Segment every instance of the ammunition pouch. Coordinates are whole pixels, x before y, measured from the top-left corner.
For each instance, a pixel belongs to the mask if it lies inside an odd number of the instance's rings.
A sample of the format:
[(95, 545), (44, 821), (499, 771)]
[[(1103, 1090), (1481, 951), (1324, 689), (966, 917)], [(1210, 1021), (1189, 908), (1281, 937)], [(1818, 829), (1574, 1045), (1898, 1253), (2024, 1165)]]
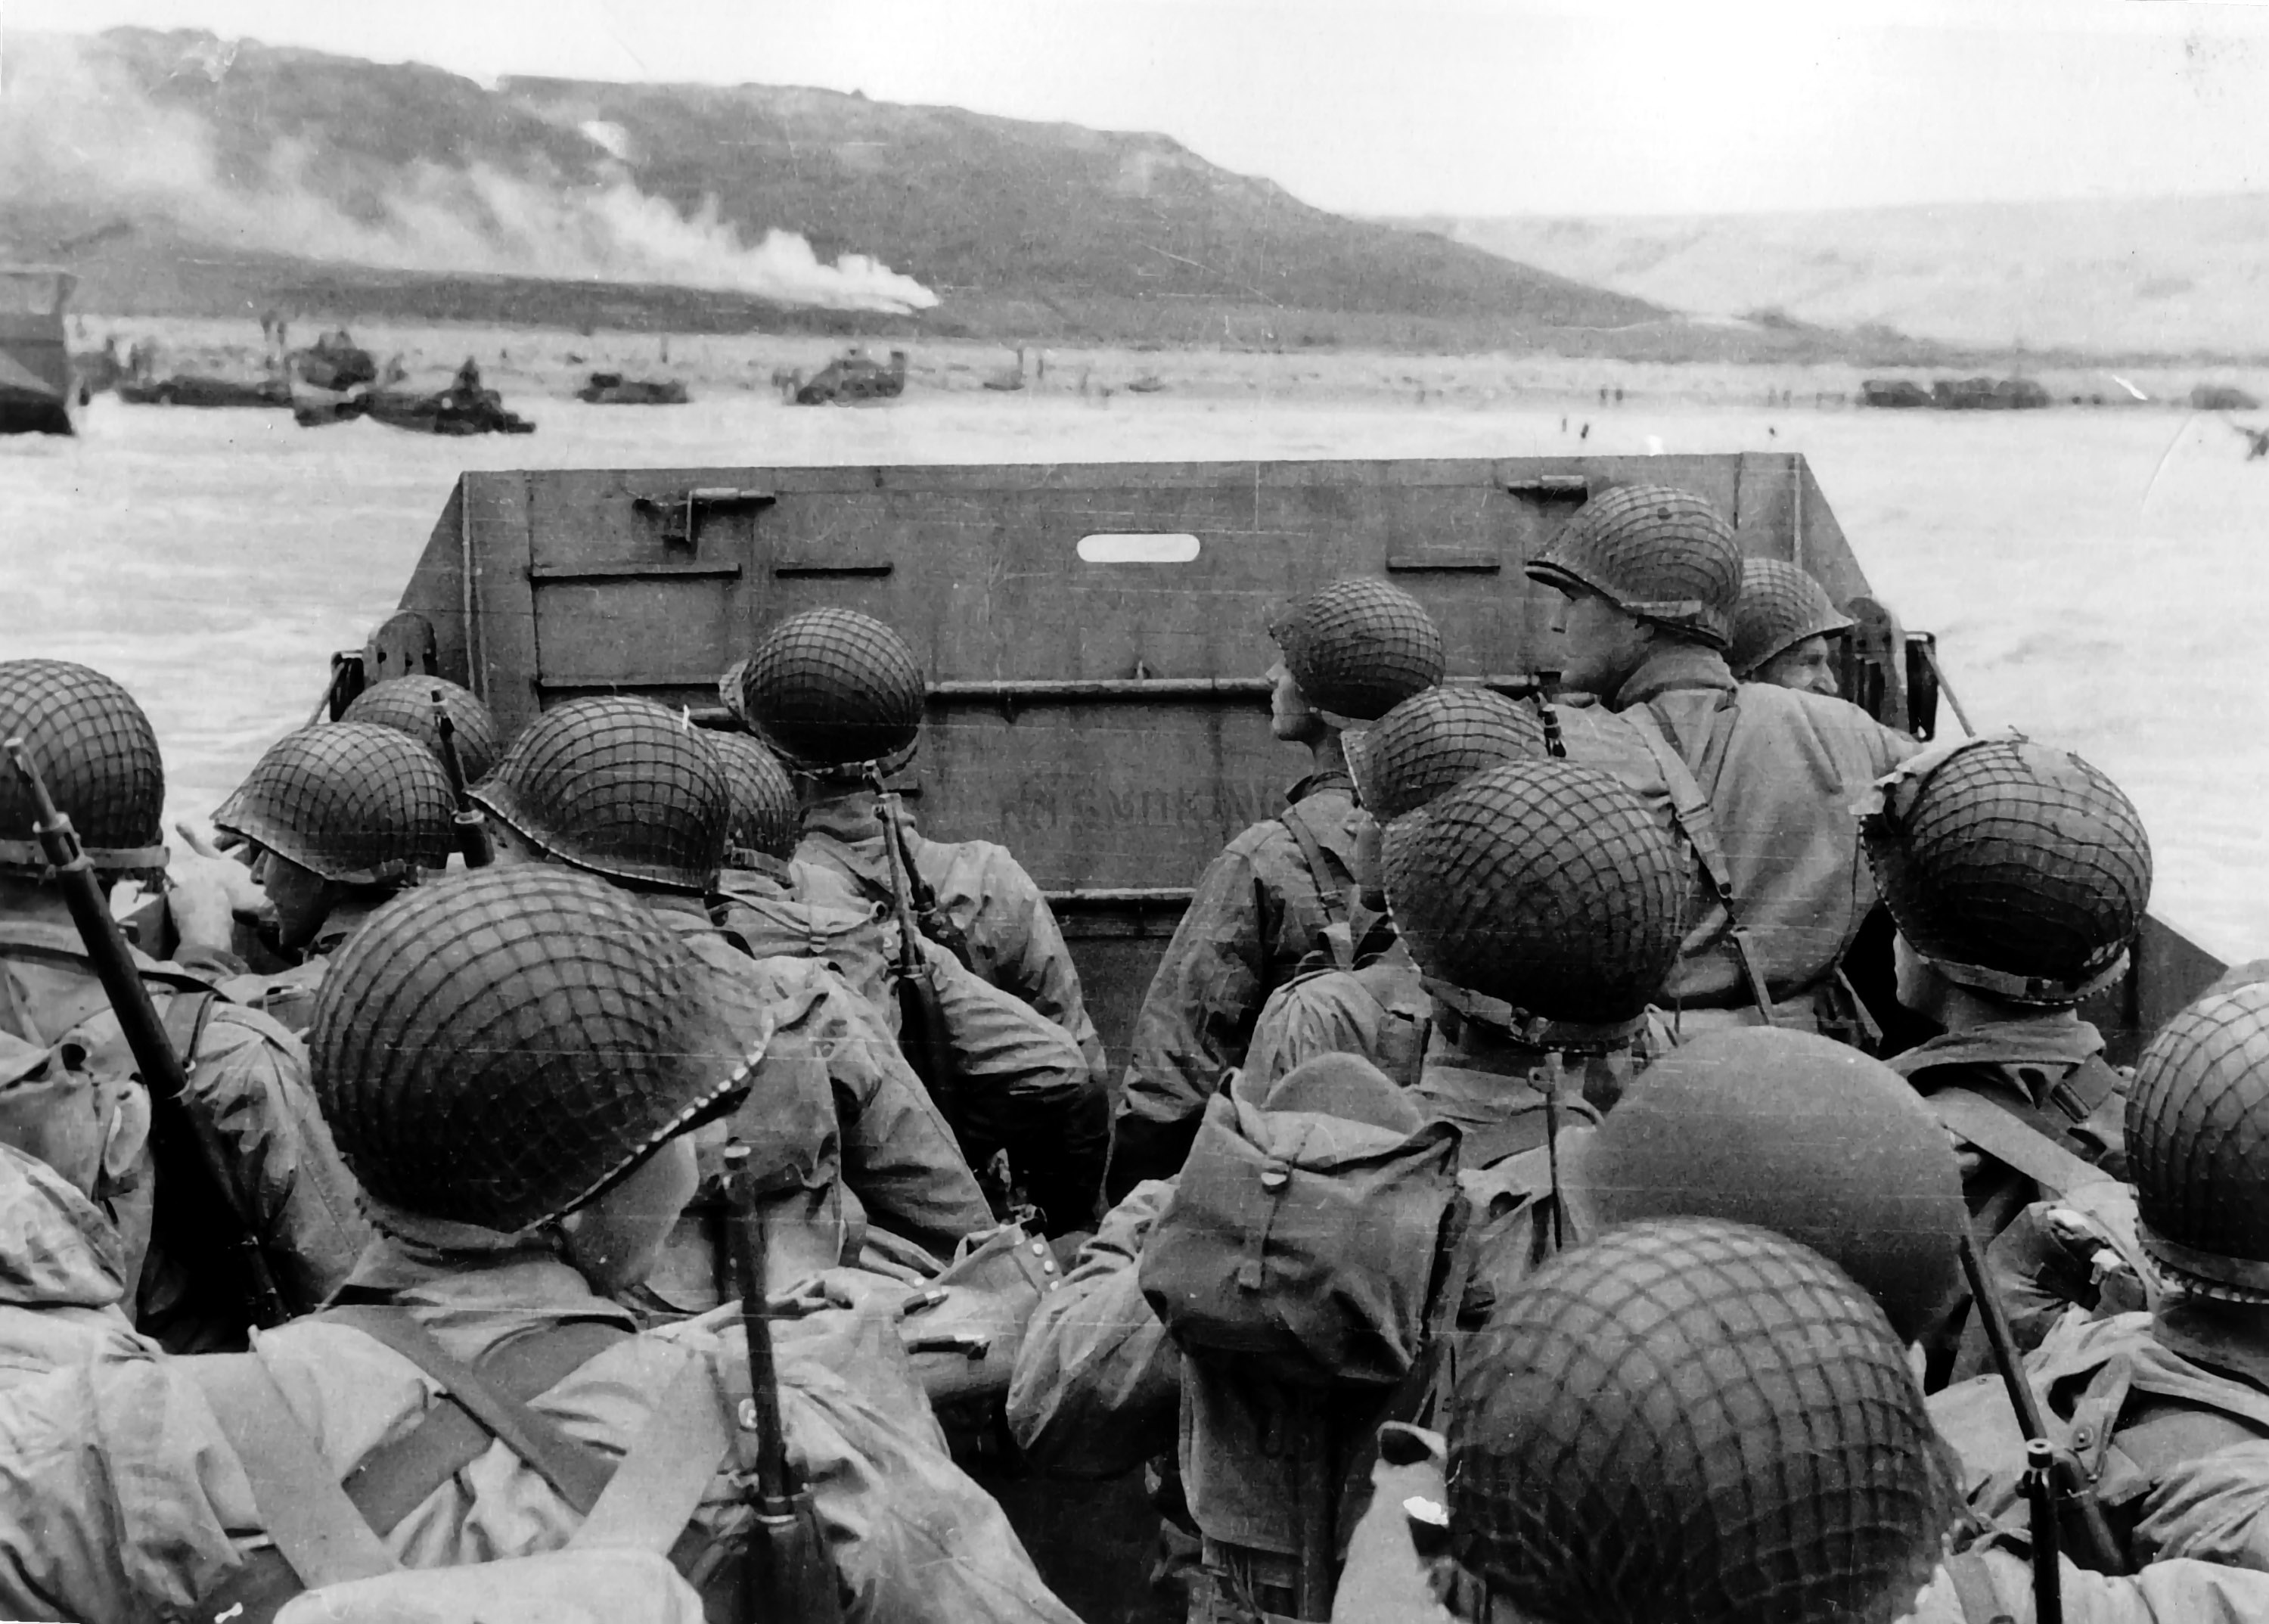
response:
[(977, 1402), (993, 1407), (1004, 1399), (1027, 1325), (1043, 1299), (1062, 1285), (1063, 1269), (1047, 1242), (1010, 1225), (984, 1237), (922, 1290), (909, 1296), (902, 1305), (899, 1332), (914, 1372), (935, 1405)]

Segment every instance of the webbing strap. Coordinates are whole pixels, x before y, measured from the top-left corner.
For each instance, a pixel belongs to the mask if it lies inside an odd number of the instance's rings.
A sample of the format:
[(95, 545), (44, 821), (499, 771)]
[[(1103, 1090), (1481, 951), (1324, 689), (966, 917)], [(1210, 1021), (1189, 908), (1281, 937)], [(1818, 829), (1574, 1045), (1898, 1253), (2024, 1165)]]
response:
[(668, 1554), (690, 1523), (731, 1446), (735, 1430), (706, 1361), (690, 1356), (649, 1414), (638, 1437), (569, 1544), (570, 1548), (625, 1545)]
[(2014, 1624), (2014, 1616), (2000, 1605), (1988, 1567), (1980, 1555), (1967, 1552), (1947, 1558), (1944, 1565), (1952, 1583), (1965, 1624)]
[(1696, 774), (1675, 748), (1658, 714), (1648, 705), (1640, 704), (1621, 713), (1636, 728), (1663, 776), (1672, 801), (1674, 817), (1719, 902), (1733, 914), (1734, 892), (1721, 843), (1717, 833), (1713, 808)]
[[(1277, 820), (1290, 833), (1298, 846), (1316, 889), (1328, 926), (1344, 926), (1349, 919), (1345, 895), (1334, 880), (1325, 850), (1298, 803), (1282, 813)], [(1334, 950), (1333, 956), (1339, 968), (1347, 968), (1353, 962), (1352, 941), (1345, 961)]]
[(328, 1310), (324, 1318), (352, 1326), (413, 1362), (441, 1385), (458, 1406), (527, 1464), (580, 1513), (588, 1513), (604, 1488), (612, 1465), (587, 1446), (565, 1436), (558, 1428), (450, 1354), (404, 1310), (358, 1303)]
[(256, 1354), (212, 1355), (180, 1362), (201, 1387), (227, 1443), (244, 1470), (266, 1532), (302, 1583), (309, 1588), (391, 1572), (398, 1566), (345, 1493)]
[(1985, 1096), (1958, 1087), (1947, 1087), (1932, 1093), (1925, 1101), (1944, 1126), (1965, 1140), (2059, 1197), (2085, 1184), (2110, 1181), (2110, 1175), (2055, 1142)]

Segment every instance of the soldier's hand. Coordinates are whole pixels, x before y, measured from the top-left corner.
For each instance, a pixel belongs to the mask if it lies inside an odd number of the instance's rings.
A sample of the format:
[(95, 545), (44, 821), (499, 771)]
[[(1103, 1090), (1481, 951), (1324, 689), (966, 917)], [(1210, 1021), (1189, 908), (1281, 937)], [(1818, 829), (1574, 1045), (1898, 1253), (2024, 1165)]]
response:
[(174, 831), (188, 849), (185, 853), (177, 850), (168, 866), (168, 879), (176, 886), (190, 882), (218, 889), (225, 897), (233, 913), (254, 917), (266, 907), (266, 896), (247, 866), (219, 849), (186, 823), (176, 822)]

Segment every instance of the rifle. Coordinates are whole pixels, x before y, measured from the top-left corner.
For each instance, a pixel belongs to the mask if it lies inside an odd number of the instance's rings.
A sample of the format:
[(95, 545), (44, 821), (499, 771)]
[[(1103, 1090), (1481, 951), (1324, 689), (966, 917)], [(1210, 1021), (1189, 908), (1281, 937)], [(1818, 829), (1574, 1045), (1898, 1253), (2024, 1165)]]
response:
[[(936, 894), (915, 862), (906, 836), (902, 804), (897, 795), (890, 794), (878, 801), (878, 817), (885, 828), (885, 839), (897, 848), (891, 855), (897, 870), (904, 875), (912, 915), (922, 934), (952, 954), (965, 970), (975, 970), (967, 937), (940, 905)], [(887, 801), (888, 816), (883, 816), (883, 801)], [(878, 795), (882, 794), (878, 779), (876, 785)]]
[(188, 1105), (186, 1067), (170, 1042), (70, 819), (57, 808), (21, 736), (7, 738), (4, 746), (33, 798), (38, 815), (33, 829), (53, 868), (92, 967), (103, 987), (152, 1103), (152, 1128), (166, 1158), (167, 1178), (194, 1221), (187, 1226), (210, 1251), (230, 1254), (249, 1318), (262, 1329), (283, 1324), (291, 1317), (256, 1236), (232, 1195), (225, 1155), (211, 1128)]
[(868, 780), (877, 797), (877, 816), (883, 828), (883, 843), (890, 870), (892, 905), (898, 927), (899, 949), (895, 977), (901, 1018), (901, 1048), (958, 1139), (961, 1135), (958, 1064), (939, 996), (920, 944), (922, 939), (907, 873), (912, 867), (900, 840), (898, 797), (883, 789), (879, 772), (870, 772)]
[(469, 798), (455, 738), (456, 727), (447, 709), (442, 690), (437, 687), (431, 691), (440, 758), (447, 772), (456, 808), (453, 820), (458, 847), (468, 868), (486, 867), (494, 861), (494, 847), (482, 813)]
[[(2049, 1548), (2045, 1582), (2036, 1566), (2036, 1586), (2055, 1583), (2055, 1513), (2058, 1502), (2069, 1505), (2077, 1515), (2085, 1553), (2098, 1571), (2115, 1575), (2127, 1572), (2128, 1565), (2101, 1507), (2069, 1454), (2055, 1451), (2041, 1408), (2017, 1351), (2004, 1303), (1966, 1225), (1959, 1246), (1962, 1263), (1997, 1366), (2028, 1444), (2028, 1496), (2033, 1503), (2033, 1538), (2036, 1557), (2046, 1539)], [(2029, 1479), (2045, 1457), (2049, 1466), (2037, 1495)], [(2046, 1620), (2052, 1615), (2044, 1610), (2038, 1615)]]
[(812, 1497), (787, 1454), (770, 1324), (767, 1277), (768, 1238), (747, 1144), (735, 1140), (723, 1153), (731, 1248), (748, 1352), (750, 1394), (743, 1428), (755, 1435), (751, 1505), (755, 1526), (744, 1566), (743, 1619), (747, 1624), (837, 1624), (842, 1616), (835, 1577)]

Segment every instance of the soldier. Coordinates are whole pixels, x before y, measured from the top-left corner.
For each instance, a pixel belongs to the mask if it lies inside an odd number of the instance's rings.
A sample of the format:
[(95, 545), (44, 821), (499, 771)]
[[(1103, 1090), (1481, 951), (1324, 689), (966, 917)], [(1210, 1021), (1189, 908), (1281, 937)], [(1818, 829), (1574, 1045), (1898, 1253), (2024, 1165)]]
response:
[[(426, 1569), (557, 1550), (591, 1521), (667, 1547), (718, 1616), (732, 1616), (752, 1539), (764, 1540), (728, 1417), (750, 1405), (741, 1338), (712, 1324), (642, 1333), (609, 1296), (643, 1276), (697, 1185), (691, 1132), (733, 1111), (762, 1057), (678, 934), (629, 897), (583, 874), (502, 867), (457, 876), (412, 893), (349, 941), (325, 982), (311, 1035), (315, 1087), (344, 1151), (362, 1177), (381, 1236), (329, 1310), (267, 1334), (247, 1358), (90, 1362), (18, 1389), (1, 1402), (0, 1611), (85, 1618), (257, 1615), (344, 1561)], [(779, 1397), (790, 1459), (808, 1483), (846, 1619), (1014, 1618), (1069, 1623), (993, 1504), (944, 1458), (888, 1313), (822, 1311), (798, 1322), (774, 1304)], [(753, 1121), (758, 1176), (795, 1177), (801, 1147)]]
[(1831, 639), (1851, 628), (1854, 621), (1837, 609), (1820, 584), (1799, 566), (1776, 558), (1743, 559), (1741, 592), (1726, 661), (1736, 678), (1836, 698), (1839, 693)]
[[(1918, 757), (1879, 784), (1863, 819), (1863, 838), (1875, 880), (1899, 931), (1895, 949), (1899, 1000), (1946, 1030), (1890, 1061), (1929, 1102), (1964, 1150), (1966, 1195), (1979, 1247), (1989, 1247), (2031, 1205), (2119, 1175), (2124, 1083), (2101, 1057), (2103, 1038), (2074, 1006), (2119, 977), (2148, 903), (2152, 855), (2139, 814), (2114, 783), (2078, 757), (2013, 735), (1968, 741)], [(1980, 1370), (1985, 1349), (1974, 1326), (1957, 1365), (1967, 1300), (1934, 1340), (1937, 1377)]]
[[(772, 1033), (740, 1126), (798, 1125), (804, 1134), (809, 1222), (790, 1225), (778, 1251), (787, 1266), (828, 1267), (857, 1249), (858, 1211), (838, 1207), (846, 1188), (875, 1222), (923, 1247), (949, 1253), (964, 1236), (991, 1226), (991, 1217), (948, 1126), (884, 1031), (840, 978), (813, 960), (754, 959), (711, 923), (703, 904), (720, 871), (732, 810), (723, 764), (703, 734), (657, 705), (628, 698), (594, 698), (554, 707), (524, 729), (472, 796), (494, 821), (498, 863), (551, 862), (592, 873), (638, 897), (684, 939), (690, 950), (723, 985), (717, 1000), (750, 1033)], [(718, 1197), (713, 1183), (654, 1287), (664, 1303), (691, 1310), (714, 1303), (715, 1257), (700, 1217)]]
[[(911, 647), (887, 624), (849, 610), (825, 609), (798, 615), (772, 627), (742, 668), (739, 712), (796, 772), (803, 804), (799, 861), (833, 869), (868, 902), (893, 904), (892, 870), (868, 771), (898, 771), (917, 749), (927, 688)], [(988, 983), (1010, 993), (1072, 1034), (1087, 1057), (1098, 1089), (1108, 1085), (1100, 1039), (1086, 1010), (1076, 969), (1043, 892), (1006, 848), (987, 841), (941, 842), (920, 836), (908, 819), (901, 828), (913, 871), (907, 877), (923, 914), (921, 927)]]
[(455, 744), (467, 783), (477, 782), (491, 770), (499, 750), (498, 730), (491, 710), (468, 689), (437, 676), (418, 675), (384, 679), (363, 690), (340, 715), (339, 721), (373, 724), (389, 727), (416, 738), (439, 758), (442, 749), (433, 702), (437, 690), (453, 727)]
[(1359, 1053), (1398, 1081), (1415, 1081), (1433, 1022), (1419, 971), (1387, 915), (1379, 872), (1381, 825), (1408, 815), (1475, 773), (1508, 760), (1542, 758), (1548, 752), (1537, 712), (1484, 688), (1445, 685), (1426, 690), (1393, 707), (1370, 729), (1347, 734), (1342, 743), (1359, 803), (1353, 865), (1365, 932), (1356, 946), (1351, 968), (1318, 967), (1272, 992), (1258, 1019), (1243, 1069), (1263, 1084), (1315, 1055), (1332, 1052)]
[[(1816, 1030), (1825, 1003), (1839, 1022), (1854, 1019), (1837, 970), (1874, 900), (1848, 805), (1863, 786), (1914, 752), (1914, 744), (1840, 699), (1734, 678), (1725, 660), (1741, 589), (1741, 552), (1731, 528), (1701, 497), (1664, 486), (1630, 486), (1610, 491), (1588, 501), (1527, 572), (1566, 598), (1556, 628), (1564, 642), (1563, 681), (1629, 721), (1652, 762), (1659, 787), (1692, 842), (1707, 885), (1665, 998), (1677, 1029), (1760, 1022), (1759, 995), (1770, 1001), (1773, 1022)], [(1632, 782), (1628, 738), (1571, 726), (1566, 741), (1571, 758), (1597, 760)]]
[(252, 877), (263, 890), (273, 921), (263, 921), (263, 944), (289, 966), (281, 973), (239, 978), (223, 985), (229, 997), (264, 1009), (295, 1033), (305, 1030), (327, 957), (361, 922), (426, 869), (444, 868), (452, 849), (455, 801), (440, 760), (399, 730), (370, 723), (342, 721), (299, 730), (270, 747), (241, 785), (212, 816), (216, 827), (241, 838), (253, 849)]
[(1106, 1192), (1114, 1201), (1143, 1180), (1170, 1177), (1186, 1155), (1205, 1106), (1228, 1072), (1243, 1065), (1262, 1005), (1317, 952), (1328, 952), (1327, 928), (1349, 922), (1346, 895), (1355, 880), (1352, 788), (1340, 742), (1348, 722), (1372, 720), (1441, 678), (1445, 660), (1439, 632), (1415, 600), (1382, 579), (1353, 578), (1334, 582), (1295, 604), (1270, 627), (1282, 655), (1272, 668), (1271, 731), (1279, 742), (1308, 747), (1312, 771), (1288, 789), (1286, 812), (1245, 830), (1206, 869), (1157, 970), (1137, 1016), (1131, 1058), (1113, 1124), (1113, 1150)]
[[(235, 1288), (182, 1241), (195, 1214), (179, 1205), (202, 1179), (171, 1158), (195, 1153), (193, 1136), (216, 1146), (222, 1191), (246, 1233), (262, 1240), (288, 1308), (312, 1309), (344, 1278), (368, 1238), (355, 1189), (307, 1091), (304, 1052), (297, 1040), (264, 1015), (220, 997), (211, 977), (241, 974), (245, 966), (226, 949), (232, 912), (226, 893), (191, 859), (192, 882), (167, 894), (184, 944), (173, 963), (138, 960), (145, 985), (188, 1075), (184, 1104), (196, 1132), (153, 1141), (130, 1169), (114, 1170), (100, 1198), (127, 1243), (136, 1326), (176, 1352), (243, 1344), (246, 1318)], [(109, 879), (164, 869), (170, 854), (159, 842), (165, 777), (154, 733), (137, 702), (107, 676), (68, 661), (0, 661), (0, 737), (22, 735), (60, 810), (72, 820), (99, 873)], [(130, 1085), (147, 1106), (124, 1036), (33, 831), (36, 809), (17, 773), (0, 770), (0, 1030), (44, 1050), (73, 1037), (103, 1096)]]

